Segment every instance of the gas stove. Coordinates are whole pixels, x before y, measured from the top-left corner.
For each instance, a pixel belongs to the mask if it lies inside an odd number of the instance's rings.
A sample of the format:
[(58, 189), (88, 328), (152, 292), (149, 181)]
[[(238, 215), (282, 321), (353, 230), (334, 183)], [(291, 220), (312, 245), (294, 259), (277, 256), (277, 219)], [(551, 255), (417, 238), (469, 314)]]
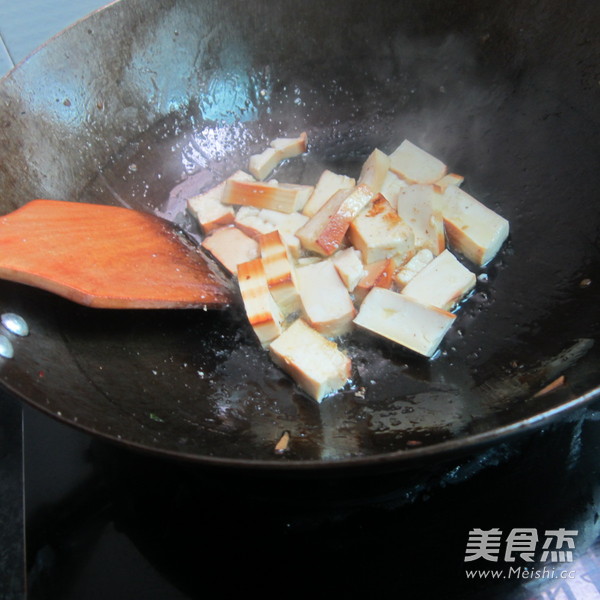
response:
[[(521, 563), (466, 562), (468, 541), (478, 525), (491, 532), (496, 525), (505, 533), (532, 528), (540, 534), (550, 522), (579, 533), (582, 542), (585, 529), (598, 533), (587, 492), (560, 513), (550, 497), (547, 508), (539, 504), (540, 521), (530, 507), (518, 507), (520, 495), (545, 497), (546, 478), (530, 480), (531, 465), (523, 464), (510, 489), (500, 494), (492, 482), (500, 471), (514, 469), (512, 450), (505, 447), (492, 448), (470, 462), (447, 468), (441, 481), (436, 472), (412, 482), (405, 473), (337, 481), (227, 472), (142, 454), (90, 437), (5, 396), (1, 397), (3, 454), (4, 523), (3, 584), (12, 586), (2, 598), (37, 600), (125, 599), (170, 600), (226, 597), (249, 590), (295, 597), (317, 591), (348, 597), (367, 597), (411, 593), (419, 597), (470, 600), (593, 600), (600, 597), (600, 543), (593, 543), (582, 556), (575, 557), (553, 572), (532, 569), (530, 578)], [(504, 566), (503, 581), (488, 581), (495, 566)], [(23, 481), (19, 454), (21, 417), (23, 421)], [(583, 487), (597, 494), (599, 485)], [(536, 445), (528, 445), (533, 458)], [(516, 554), (525, 547), (513, 545)], [(566, 492), (556, 488), (556, 497)]]

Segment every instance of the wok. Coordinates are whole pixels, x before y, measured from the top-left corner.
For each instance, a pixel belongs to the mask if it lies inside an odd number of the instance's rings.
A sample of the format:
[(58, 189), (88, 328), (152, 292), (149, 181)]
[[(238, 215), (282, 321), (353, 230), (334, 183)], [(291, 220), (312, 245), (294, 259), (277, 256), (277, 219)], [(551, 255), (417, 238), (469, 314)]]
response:
[[(511, 238), (493, 262), (476, 272), (482, 276), (435, 359), (428, 361), (359, 333), (347, 348), (355, 365), (352, 385), (318, 405), (306, 397), (262, 353), (240, 311), (116, 311), (85, 308), (39, 290), (3, 281), (0, 286), (0, 310), (20, 313), (30, 324), (31, 335), (14, 340), (15, 357), (0, 364), (1, 385), (18, 397), (67, 424), (130, 447), (208, 465), (289, 471), (400, 467), (438, 460), (541, 427), (599, 397), (600, 206), (598, 199), (600, 60), (600, 8), (594, 2), (417, 2), (241, 2), (237, 0), (166, 0), (155, 2), (123, 0), (98, 11), (48, 42), (0, 82), (0, 208), (4, 214), (37, 197), (123, 205), (165, 216), (196, 236), (200, 235), (185, 209), (185, 198), (224, 179), (276, 136), (308, 132), (310, 152), (276, 171), (278, 180), (313, 183), (324, 167), (354, 176), (374, 146), (390, 153), (405, 137), (425, 148), (466, 178), (464, 189), (511, 221)], [(535, 393), (562, 374), (566, 384), (546, 395)], [(274, 446), (286, 430), (291, 436), (287, 452), (275, 454)]]

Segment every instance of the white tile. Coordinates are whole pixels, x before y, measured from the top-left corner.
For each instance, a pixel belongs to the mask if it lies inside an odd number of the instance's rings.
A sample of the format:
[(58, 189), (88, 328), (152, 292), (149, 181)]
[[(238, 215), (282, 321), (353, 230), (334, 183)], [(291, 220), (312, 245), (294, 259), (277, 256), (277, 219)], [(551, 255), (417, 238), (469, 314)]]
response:
[[(21, 61), (34, 51), (37, 47), (69, 25), (108, 3), (107, 0), (82, 0), (72, 1), (58, 0), (51, 2), (44, 0), (20, 0), (16, 2), (2, 2), (0, 9), (0, 36), (3, 40), (12, 60), (16, 63)], [(4, 65), (0, 56), (0, 67)]]
[(10, 56), (2, 38), (0, 36), (0, 77), (2, 76), (12, 68), (13, 64), (12, 60)]

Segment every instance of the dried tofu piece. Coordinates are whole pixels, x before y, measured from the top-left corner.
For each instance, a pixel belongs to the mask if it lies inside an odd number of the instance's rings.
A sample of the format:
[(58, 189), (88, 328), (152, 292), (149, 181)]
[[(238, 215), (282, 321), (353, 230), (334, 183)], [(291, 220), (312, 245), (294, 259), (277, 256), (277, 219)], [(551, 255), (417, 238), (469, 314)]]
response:
[(377, 194), (362, 210), (350, 224), (348, 234), (349, 239), (352, 245), (361, 252), (363, 261), (368, 264), (395, 256), (402, 257), (413, 251), (415, 239), (413, 231), (386, 199), (383, 195)]
[(504, 218), (456, 186), (449, 186), (442, 196), (442, 210), (446, 234), (451, 247), (479, 266), (485, 265), (495, 256), (509, 235), (509, 222)]
[(311, 217), (336, 193), (341, 190), (348, 190), (354, 187), (356, 183), (355, 179), (344, 175), (337, 174), (329, 170), (324, 170), (321, 175), (316, 185), (312, 194), (301, 212), (305, 215)]
[(252, 260), (259, 256), (259, 247), (256, 241), (235, 227), (231, 226), (219, 229), (214, 232), (203, 240), (202, 245), (206, 249), (232, 274), (236, 275), (238, 264)]
[(390, 158), (379, 149), (375, 149), (366, 160), (362, 167), (360, 175), (357, 184), (367, 184), (374, 193), (379, 193), (381, 190), (390, 166)]
[(460, 175), (452, 173), (449, 173), (433, 184), (436, 191), (439, 193), (443, 194), (450, 185), (459, 186), (464, 182), (464, 177)]
[(280, 233), (283, 240), (294, 258), (298, 258), (301, 253), (301, 244), (299, 239), (296, 235), (297, 230), (301, 227), (308, 221), (308, 217), (299, 212), (283, 213), (269, 209), (262, 209), (259, 216), (265, 221), (273, 225)]
[(239, 229), (252, 238), (256, 239), (261, 235), (276, 230), (276, 227), (262, 218), (261, 210), (251, 206), (241, 206), (235, 215), (234, 225)]
[(365, 273), (360, 251), (350, 247), (343, 250), (336, 252), (331, 258), (334, 265), (341, 279), (348, 290), (352, 292), (363, 277)]
[(192, 197), (188, 200), (188, 210), (197, 220), (201, 227), (203, 232), (207, 234), (219, 228), (233, 223), (235, 216), (233, 208), (225, 205), (216, 197), (221, 196), (225, 186), (225, 182), (205, 194)]
[(226, 204), (249, 206), (271, 209), (286, 213), (290, 213), (301, 210), (312, 192), (314, 186), (309, 186), (290, 184), (280, 184), (276, 182), (242, 182), (229, 179), (226, 183), (222, 201)]
[(445, 250), (424, 268), (403, 288), (402, 293), (426, 305), (432, 305), (445, 310), (450, 310), (475, 287), (476, 279), (475, 274), (461, 264), (451, 252)]
[[(225, 180), (218, 185), (203, 193), (190, 197), (187, 201), (187, 207), (189, 211), (197, 220), (205, 234), (207, 234), (219, 228), (230, 224), (234, 222), (235, 213), (232, 207), (221, 203), (225, 188), (226, 182)], [(240, 181), (254, 181), (253, 177), (243, 171), (238, 171), (229, 178)]]
[(338, 192), (300, 229), (296, 233), (304, 248), (328, 257), (340, 248), (350, 224), (363, 208), (375, 195), (368, 186), (361, 184), (350, 190), (342, 190)]
[(414, 241), (416, 249), (428, 248), (436, 255), (440, 254), (445, 248), (445, 234), (443, 216), (440, 206), (441, 198), (432, 185), (414, 184), (400, 189), (397, 197), (396, 208), (398, 214), (411, 228), (414, 234)]
[(310, 325), (325, 336), (332, 337), (342, 335), (348, 332), (352, 326), (352, 320), (356, 313), (352, 300), (346, 287), (340, 278), (330, 258), (315, 263), (300, 267), (296, 271), (297, 286), (301, 299), (303, 314)]
[(401, 189), (409, 184), (392, 171), (388, 170), (380, 190), (381, 194), (389, 201), (392, 206), (396, 206), (398, 194), (399, 194)]
[(393, 278), (395, 283), (399, 290), (402, 290), (414, 277), (418, 273), (434, 259), (434, 254), (428, 249), (425, 248), (418, 251), (411, 259), (395, 272)]
[(397, 264), (394, 258), (388, 258), (370, 264), (365, 266), (365, 273), (356, 286), (354, 290), (354, 295), (356, 302), (360, 304), (369, 292), (375, 287), (390, 288), (393, 282), (393, 277)]
[(308, 147), (307, 132), (302, 132), (298, 137), (292, 138), (277, 138), (271, 141), (270, 146), (280, 153), (282, 160), (294, 157), (302, 154), (306, 152)]
[(410, 183), (432, 184), (444, 177), (447, 171), (446, 165), (441, 161), (424, 150), (412, 143), (408, 140), (404, 140), (400, 145), (390, 156), (390, 169), (397, 174)]
[(282, 333), (283, 315), (270, 293), (266, 275), (261, 258), (257, 258), (251, 261), (239, 264), (237, 273), (239, 286), (247, 316), (252, 327), (263, 347), (268, 347), (270, 343)]
[(335, 343), (329, 340), (311, 327), (303, 319), (298, 319), (270, 344), (270, 354), (272, 359), (279, 367), (290, 375), (299, 386), (317, 402), (321, 402), (323, 398), (343, 387), (351, 376), (351, 361), (344, 353), (340, 351)]
[(269, 147), (262, 152), (249, 157), (248, 169), (250, 172), (256, 179), (261, 180), (265, 179), (275, 168), (281, 161), (280, 153), (275, 148)]
[(360, 310), (354, 321), (356, 325), (373, 332), (427, 357), (431, 357), (435, 352), (456, 318), (454, 314), (432, 306), (427, 306), (405, 295), (386, 289), (375, 287), (369, 293), (361, 304)]
[(271, 141), (269, 148), (265, 149), (262, 153), (253, 155), (249, 158), (249, 171), (259, 180), (265, 179), (279, 163), (288, 158), (295, 157), (307, 151), (307, 135), (304, 131), (298, 138), (277, 138)]
[(262, 261), (269, 289), (274, 299), (285, 317), (301, 308), (300, 297), (297, 288), (294, 268), (287, 248), (279, 232), (273, 231), (263, 235), (258, 238)]
[(320, 262), (324, 259), (322, 257), (313, 255), (308, 255), (310, 256), (302, 256), (298, 258), (296, 262), (297, 266), (305, 266), (319, 262)]

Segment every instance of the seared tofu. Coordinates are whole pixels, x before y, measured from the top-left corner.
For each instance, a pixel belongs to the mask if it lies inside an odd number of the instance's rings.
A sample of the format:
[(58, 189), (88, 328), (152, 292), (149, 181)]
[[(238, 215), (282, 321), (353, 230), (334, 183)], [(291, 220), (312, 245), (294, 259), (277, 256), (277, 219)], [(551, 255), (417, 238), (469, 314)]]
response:
[(388, 170), (380, 190), (381, 194), (386, 198), (391, 205), (395, 207), (397, 203), (397, 199), (400, 189), (409, 185), (406, 181), (402, 179), (392, 171)]
[(375, 149), (366, 160), (362, 167), (360, 175), (357, 184), (367, 184), (374, 193), (379, 193), (382, 187), (389, 169), (390, 163), (389, 157), (379, 149)]
[(235, 216), (234, 209), (230, 206), (224, 205), (220, 200), (225, 187), (225, 181), (214, 188), (203, 194), (194, 196), (188, 199), (188, 210), (197, 220), (201, 227), (203, 232), (207, 234), (219, 228), (233, 223)]
[(352, 292), (365, 273), (360, 251), (350, 247), (336, 252), (331, 258), (334, 265), (339, 275), (348, 291)]
[(259, 258), (238, 265), (238, 281), (241, 294), (248, 319), (262, 346), (266, 348), (276, 338), (282, 333), (283, 316), (269, 290), (266, 274), (261, 259)]
[(361, 252), (363, 261), (368, 264), (395, 256), (404, 256), (414, 249), (414, 235), (412, 230), (403, 219), (399, 217), (397, 212), (386, 199), (383, 195), (379, 194), (372, 200), (365, 207), (350, 224), (348, 234), (349, 239), (352, 245)]
[(285, 183), (279, 183), (279, 187), (284, 190), (292, 190), (296, 195), (295, 206), (294, 210), (289, 211), (285, 210), (282, 211), (275, 206), (271, 207), (267, 206), (262, 208), (268, 209), (270, 208), (286, 213), (301, 212), (306, 203), (314, 191), (314, 186), (308, 185)]
[(337, 174), (329, 170), (324, 170), (321, 175), (311, 195), (301, 212), (308, 217), (312, 217), (334, 194), (341, 190), (351, 190), (355, 185), (355, 179), (344, 175)]
[(375, 195), (368, 186), (361, 184), (350, 190), (342, 190), (338, 192), (302, 227), (296, 233), (303, 247), (308, 250), (326, 256), (330, 255), (340, 248), (351, 222)]
[(308, 221), (308, 217), (298, 212), (288, 213), (283, 213), (269, 209), (262, 209), (259, 216), (265, 221), (273, 225), (280, 233), (284, 242), (294, 258), (298, 258), (301, 253), (301, 246), (299, 238), (296, 235), (297, 230), (301, 227)]
[(241, 263), (249, 261), (259, 256), (259, 247), (256, 241), (235, 227), (231, 226), (219, 229), (204, 239), (201, 245), (206, 249), (234, 276), (237, 272), (237, 265)]
[(395, 283), (399, 290), (402, 290), (409, 282), (418, 273), (434, 259), (433, 253), (428, 249), (420, 249), (411, 259), (395, 272), (393, 278)]
[(315, 329), (327, 337), (333, 337), (342, 335), (348, 332), (352, 326), (352, 320), (356, 312), (348, 291), (338, 274), (333, 263), (329, 258), (321, 261), (297, 268), (296, 273), (297, 285), (301, 300), (303, 313), (309, 324)]
[(442, 210), (446, 234), (452, 248), (463, 255), (475, 264), (481, 266), (489, 262), (497, 253), (509, 235), (509, 222), (504, 218), (456, 186), (449, 186), (442, 196)]
[(415, 184), (407, 186), (399, 190), (396, 206), (398, 214), (411, 228), (414, 234), (414, 244), (417, 249), (427, 248), (437, 255), (445, 249), (445, 237), (443, 216), (440, 208), (441, 196), (437, 193), (432, 185)]
[(295, 234), (297, 230), (309, 220), (308, 217), (299, 212), (285, 213), (279, 211), (268, 209), (261, 209), (260, 214), (261, 218), (268, 222), (273, 224), (281, 232), (287, 232)]
[(290, 184), (281, 184), (274, 181), (266, 182), (242, 182), (229, 179), (226, 183), (222, 202), (226, 204), (253, 206), (257, 208), (266, 208), (288, 213), (301, 210), (312, 192), (313, 187), (309, 186)]
[(461, 264), (450, 251), (445, 250), (411, 279), (403, 289), (401, 293), (427, 305), (432, 305), (445, 310), (450, 310), (475, 287), (476, 279), (475, 274)]
[(362, 303), (358, 314), (354, 320), (355, 324), (363, 328), (386, 338), (422, 355), (430, 357), (434, 354), (442, 340), (456, 318), (454, 314), (432, 306), (425, 305), (405, 295), (386, 289), (376, 287), (371, 290)]
[(375, 287), (390, 288), (393, 282), (393, 276), (397, 266), (394, 258), (388, 258), (366, 265), (364, 274), (354, 289), (354, 298), (359, 305), (369, 292)]
[(464, 182), (464, 177), (457, 174), (451, 173), (446, 175), (439, 180), (433, 184), (437, 192), (443, 194), (450, 185), (459, 186)]
[(304, 131), (301, 135), (296, 138), (277, 138), (271, 141), (269, 148), (265, 149), (262, 153), (251, 156), (249, 162), (249, 170), (258, 180), (264, 180), (281, 161), (303, 154), (307, 149), (307, 135)]
[(329, 340), (312, 328), (303, 319), (298, 319), (275, 340), (271, 343), (269, 349), (272, 360), (292, 378), (310, 397), (319, 402), (324, 398), (342, 388), (351, 377), (351, 360), (342, 352), (338, 348), (334, 341)]
[(296, 237), (295, 232), (304, 224), (309, 220), (299, 212), (285, 213), (268, 209), (260, 209), (250, 206), (242, 206), (237, 211), (234, 223), (238, 228), (251, 237), (256, 239), (261, 235), (275, 231), (279, 231), (284, 242), (294, 258), (300, 257), (301, 247), (300, 240)]
[(324, 259), (321, 256), (309, 255), (307, 256), (303, 256), (299, 257), (296, 261), (296, 265), (299, 266), (305, 266), (320, 262)]
[[(226, 182), (223, 182), (203, 193), (190, 197), (187, 201), (187, 207), (189, 211), (197, 220), (205, 234), (207, 234), (219, 228), (233, 223), (235, 217), (235, 213), (232, 207), (222, 203)], [(252, 176), (242, 171), (238, 171), (229, 178), (241, 181), (255, 181)]]
[(306, 132), (302, 132), (298, 137), (292, 138), (276, 138), (270, 142), (270, 146), (280, 153), (283, 160), (298, 156), (306, 152), (308, 148), (308, 141)]
[(270, 292), (285, 317), (301, 308), (300, 297), (297, 289), (294, 268), (287, 248), (279, 232), (273, 231), (263, 235), (258, 238), (262, 261)]
[(255, 154), (250, 156), (248, 165), (248, 169), (255, 178), (259, 180), (264, 180), (275, 168), (282, 160), (280, 153), (275, 148), (269, 147), (259, 154)]
[(447, 169), (446, 165), (438, 159), (408, 140), (404, 140), (400, 145), (390, 156), (390, 169), (408, 182), (413, 183), (432, 184), (438, 181), (446, 175)]
[(261, 210), (252, 206), (241, 206), (236, 213), (234, 223), (236, 227), (252, 238), (256, 239), (261, 235), (276, 230), (276, 227), (271, 223), (262, 218)]

